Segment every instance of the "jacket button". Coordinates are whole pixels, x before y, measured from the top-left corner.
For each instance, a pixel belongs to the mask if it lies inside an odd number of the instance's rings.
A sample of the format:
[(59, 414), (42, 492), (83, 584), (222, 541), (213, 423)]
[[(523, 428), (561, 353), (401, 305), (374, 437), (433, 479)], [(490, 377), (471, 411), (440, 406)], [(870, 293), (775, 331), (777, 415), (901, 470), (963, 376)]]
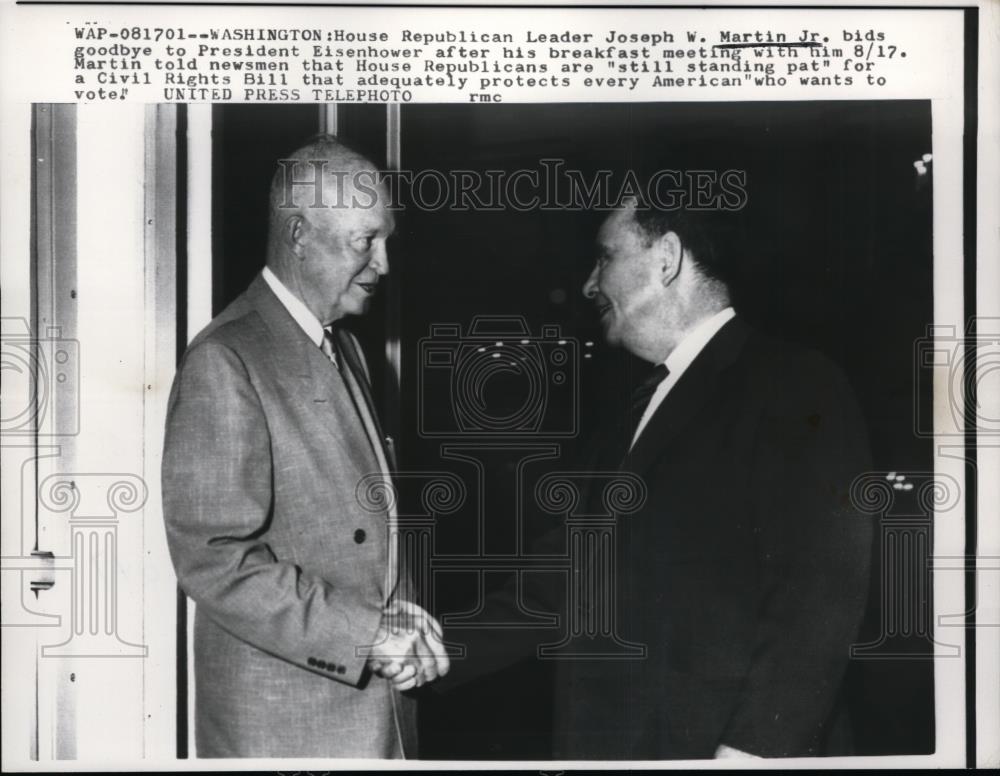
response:
[(326, 669), (327, 665), (326, 661), (322, 660), (317, 660), (316, 663), (317, 667), (321, 669)]
[(346, 670), (344, 665), (341, 665), (337, 666), (336, 671), (339, 674), (344, 674)]
[(362, 544), (366, 539), (366, 532), (362, 529), (357, 529), (354, 533), (354, 541), (358, 544)]
[(317, 660), (313, 657), (308, 657), (307, 662), (308, 665), (312, 666), (316, 666), (317, 664)]

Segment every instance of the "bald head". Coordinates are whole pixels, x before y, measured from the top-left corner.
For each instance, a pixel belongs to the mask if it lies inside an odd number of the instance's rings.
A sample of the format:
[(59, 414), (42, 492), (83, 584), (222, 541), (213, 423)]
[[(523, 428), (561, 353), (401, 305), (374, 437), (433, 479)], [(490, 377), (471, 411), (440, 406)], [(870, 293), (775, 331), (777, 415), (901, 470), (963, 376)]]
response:
[(340, 208), (352, 205), (350, 198), (344, 199), (348, 188), (361, 186), (373, 189), (376, 182), (376, 166), (359, 153), (345, 145), (332, 135), (322, 135), (279, 161), (270, 188), (270, 215), (272, 225), (293, 212), (326, 207)]
[(332, 136), (321, 136), (279, 161), (271, 186), (267, 265), (290, 291), (299, 298), (324, 325), (349, 314), (361, 314), (366, 310), (380, 277), (388, 272), (386, 241), (395, 226), (385, 187), (379, 184), (377, 170), (370, 161)]

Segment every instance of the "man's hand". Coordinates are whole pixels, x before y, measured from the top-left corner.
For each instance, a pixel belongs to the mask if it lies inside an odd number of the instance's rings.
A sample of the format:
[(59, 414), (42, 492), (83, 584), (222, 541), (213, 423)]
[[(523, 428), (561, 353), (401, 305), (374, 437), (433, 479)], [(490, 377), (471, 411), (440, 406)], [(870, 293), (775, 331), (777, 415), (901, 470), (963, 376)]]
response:
[(438, 622), (419, 605), (406, 601), (394, 601), (384, 612), (367, 664), (373, 673), (392, 682), (398, 690), (405, 691), (444, 676), (450, 668), (450, 662), (443, 644), (443, 632)]

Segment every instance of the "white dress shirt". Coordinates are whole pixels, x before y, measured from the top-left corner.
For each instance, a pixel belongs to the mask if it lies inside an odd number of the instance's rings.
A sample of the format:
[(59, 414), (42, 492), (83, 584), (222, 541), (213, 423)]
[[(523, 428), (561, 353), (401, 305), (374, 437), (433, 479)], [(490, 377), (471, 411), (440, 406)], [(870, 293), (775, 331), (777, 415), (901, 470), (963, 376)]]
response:
[(698, 324), (674, 349), (663, 363), (667, 367), (669, 374), (657, 387), (638, 425), (632, 440), (633, 446), (650, 419), (669, 392), (686, 370), (708, 343), (728, 321), (736, 315), (731, 305)]
[(298, 297), (293, 294), (267, 266), (262, 270), (262, 276), (266, 282), (292, 317), (317, 347), (322, 347), (324, 336), (324, 330), (321, 323)]

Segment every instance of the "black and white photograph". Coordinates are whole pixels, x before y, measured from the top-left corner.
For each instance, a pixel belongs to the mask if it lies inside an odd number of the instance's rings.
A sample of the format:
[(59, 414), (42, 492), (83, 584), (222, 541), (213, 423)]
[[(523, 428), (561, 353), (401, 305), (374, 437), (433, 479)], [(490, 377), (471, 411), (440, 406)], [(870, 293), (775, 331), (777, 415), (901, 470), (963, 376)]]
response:
[(981, 44), (997, 7), (903, 7), (848, 13), (781, 6), (554, 8), (255, 6), (164, 7), (24, 3), (3, 8), (4, 39), (22, 56), (48, 28), (62, 63), (29, 88), (10, 54), (2, 62), (3, 447), (3, 741), (5, 770), (339, 770), (347, 768), (980, 768), (997, 763), (998, 534), (995, 476), (998, 405), (997, 100), (982, 97), (996, 81), (997, 43)]

